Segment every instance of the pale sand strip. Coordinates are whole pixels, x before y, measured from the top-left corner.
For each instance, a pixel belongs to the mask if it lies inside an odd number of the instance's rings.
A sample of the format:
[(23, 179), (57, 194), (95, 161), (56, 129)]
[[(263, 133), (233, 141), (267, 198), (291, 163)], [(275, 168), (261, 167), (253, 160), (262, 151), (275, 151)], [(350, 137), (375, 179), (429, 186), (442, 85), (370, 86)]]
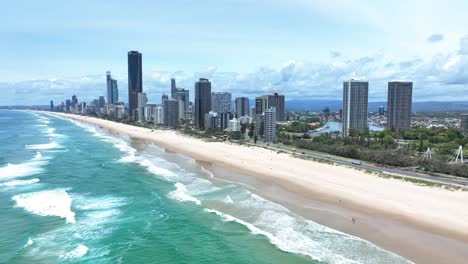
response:
[[(169, 130), (153, 130), (132, 126), (90, 117), (64, 114), (57, 115), (94, 124), (114, 132), (126, 134), (131, 137), (149, 140), (169, 150), (190, 156), (195, 159), (212, 163), (241, 173), (245, 175), (253, 175), (281, 186), (288, 191), (306, 197), (319, 197), (321, 201), (331, 202), (337, 205), (339, 200), (346, 204), (347, 209), (352, 209), (368, 215), (378, 215), (391, 220), (395, 220), (438, 236), (457, 240), (463, 244), (468, 242), (468, 192), (456, 191), (450, 191), (440, 188), (421, 186), (399, 180), (382, 178), (357, 170), (345, 167), (294, 158), (286, 154), (281, 154), (261, 148), (242, 146), (219, 142), (206, 142), (202, 140), (185, 136)], [(443, 249), (438, 248), (439, 253), (444, 255)], [(460, 259), (454, 260), (450, 263), (456, 263)], [(444, 256), (447, 261), (451, 256)]]

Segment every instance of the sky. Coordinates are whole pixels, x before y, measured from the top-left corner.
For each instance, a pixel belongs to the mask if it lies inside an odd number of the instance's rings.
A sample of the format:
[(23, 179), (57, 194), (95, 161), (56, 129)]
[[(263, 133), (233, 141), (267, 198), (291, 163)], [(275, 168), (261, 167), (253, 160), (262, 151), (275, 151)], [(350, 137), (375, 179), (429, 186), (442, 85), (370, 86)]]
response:
[(79, 100), (88, 101), (106, 93), (105, 72), (109, 70), (118, 81), (120, 99), (127, 102), (127, 51), (136, 49), (143, 54), (144, 89), (151, 102), (159, 103), (162, 93), (170, 93), (170, 77), (176, 77), (179, 86), (193, 90), (194, 83), (200, 76), (212, 80), (212, 90), (233, 92), (233, 96), (255, 97), (275, 90), (286, 95), (286, 99), (321, 99), (340, 100), (342, 95), (342, 81), (353, 78), (369, 80), (369, 97), (371, 101), (386, 101), (387, 81), (405, 80), (414, 82), (414, 101), (431, 101), (468, 100), (468, 29), (467, 24), (468, 0), (429, 1), (335, 0), (254, 0), (143, 1), (39, 0), (3, 1), (0, 19), (0, 56), (2, 63), (0, 70), (0, 105), (48, 104), (50, 100), (61, 102), (76, 94)]

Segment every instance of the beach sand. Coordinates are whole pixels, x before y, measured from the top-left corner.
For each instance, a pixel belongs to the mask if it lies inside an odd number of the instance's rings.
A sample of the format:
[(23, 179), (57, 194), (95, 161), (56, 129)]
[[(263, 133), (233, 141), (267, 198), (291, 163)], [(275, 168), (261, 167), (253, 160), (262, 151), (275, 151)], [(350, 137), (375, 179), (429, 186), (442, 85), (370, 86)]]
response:
[(417, 263), (468, 263), (468, 192), (447, 190), (437, 187), (421, 186), (400, 180), (383, 178), (354, 169), (346, 167), (296, 158), (288, 155), (261, 148), (244, 146), (221, 142), (209, 142), (179, 134), (170, 130), (154, 130), (83, 116), (55, 113), (60, 116), (94, 124), (113, 132), (125, 134), (131, 137), (150, 141), (170, 151), (186, 155), (200, 162), (217, 177), (247, 184), (254, 187), (266, 198), (284, 205), (296, 213), (319, 223), (355, 236), (361, 237)]

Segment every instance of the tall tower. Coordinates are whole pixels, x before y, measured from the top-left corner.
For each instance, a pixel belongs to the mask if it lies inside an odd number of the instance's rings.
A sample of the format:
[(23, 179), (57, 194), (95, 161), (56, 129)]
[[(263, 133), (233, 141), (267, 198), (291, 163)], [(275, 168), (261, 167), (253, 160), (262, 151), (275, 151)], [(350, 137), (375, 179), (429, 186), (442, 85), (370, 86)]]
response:
[(349, 129), (353, 129), (362, 132), (368, 130), (368, 82), (366, 81), (350, 80), (343, 83), (343, 90), (342, 131), (342, 136), (346, 138), (349, 134)]
[(112, 78), (110, 70), (106, 72), (107, 91), (107, 100), (108, 104), (115, 104), (118, 100), (118, 91), (117, 82), (116, 80)]
[(276, 131), (276, 118), (277, 116), (275, 107), (271, 107), (265, 111), (264, 126), (264, 141), (267, 142), (273, 142), (275, 141)]
[(413, 82), (405, 82), (395, 81), (388, 83), (388, 90), (387, 113), (387, 127), (394, 130), (398, 131), (402, 129), (407, 130), (411, 128), (412, 101), (412, 94)]
[(134, 111), (138, 106), (138, 93), (142, 93), (142, 54), (137, 51), (129, 51), (128, 54), (128, 93), (129, 115), (132, 116)]
[(195, 124), (196, 128), (201, 129), (205, 129), (204, 122), (205, 118), (205, 114), (209, 113), (211, 110), (211, 83), (208, 79), (200, 78), (195, 84)]
[(240, 97), (235, 99), (235, 103), (236, 109), (237, 118), (239, 118), (243, 116), (249, 115), (249, 99), (245, 97)]
[(175, 78), (171, 78), (171, 98), (176, 98), (177, 91), (176, 82)]

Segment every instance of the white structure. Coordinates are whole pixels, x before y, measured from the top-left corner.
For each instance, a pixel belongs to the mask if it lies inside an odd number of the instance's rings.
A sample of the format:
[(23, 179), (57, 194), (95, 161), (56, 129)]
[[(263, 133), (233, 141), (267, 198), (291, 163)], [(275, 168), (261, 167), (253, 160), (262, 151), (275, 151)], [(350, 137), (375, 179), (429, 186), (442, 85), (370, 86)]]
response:
[(138, 119), (136, 119), (140, 122), (144, 122), (145, 120), (145, 109), (147, 102), (147, 100), (146, 93), (138, 93), (137, 98), (138, 108), (137, 106), (138, 112)]
[(154, 124), (158, 125), (162, 125), (164, 123), (163, 116), (163, 108), (159, 106), (153, 108), (153, 120)]
[(236, 132), (240, 131), (240, 122), (237, 118), (233, 118), (233, 119), (229, 121), (229, 126), (228, 130), (231, 132)]
[(264, 126), (264, 141), (267, 142), (273, 142), (275, 141), (276, 131), (276, 108), (272, 107), (265, 111)]
[(153, 121), (153, 111), (154, 105), (149, 105), (148, 103), (148, 105), (144, 107), (144, 113), (145, 121), (148, 122)]

